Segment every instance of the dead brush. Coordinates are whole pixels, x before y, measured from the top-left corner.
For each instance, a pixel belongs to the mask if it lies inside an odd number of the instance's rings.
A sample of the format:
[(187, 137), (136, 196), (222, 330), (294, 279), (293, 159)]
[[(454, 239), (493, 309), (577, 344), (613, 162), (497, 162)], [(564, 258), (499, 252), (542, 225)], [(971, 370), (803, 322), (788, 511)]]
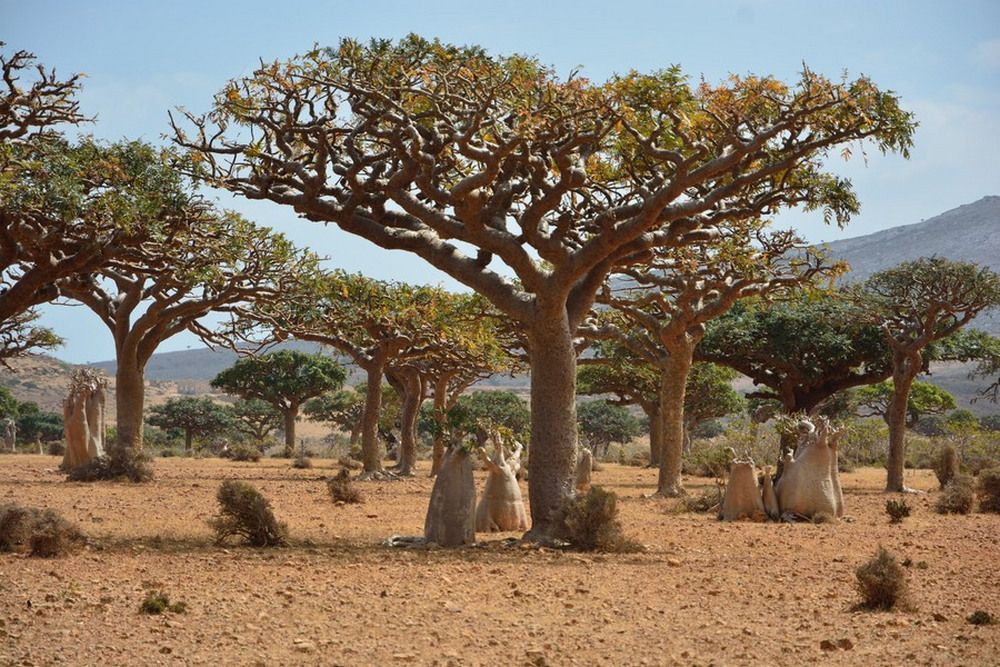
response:
[(350, 476), (350, 471), (345, 468), (339, 471), (338, 474), (327, 481), (327, 485), (328, 491), (333, 501), (337, 502), (350, 504), (363, 502), (363, 494), (357, 489)]
[(39, 509), (10, 504), (0, 506), (0, 552), (9, 551), (26, 551), (30, 556), (47, 558), (64, 555), (73, 551), (85, 542), (85, 537), (79, 528), (51, 509)]
[(968, 475), (958, 474), (953, 477), (944, 487), (937, 501), (935, 508), (938, 513), (945, 514), (968, 514), (972, 511), (974, 499), (974, 491), (972, 478)]
[(908, 608), (910, 604), (905, 570), (893, 555), (880, 546), (875, 557), (856, 568), (856, 587), (862, 599), (858, 607), (864, 609), (888, 611), (897, 608)]
[(582, 551), (617, 552), (633, 552), (641, 550), (641, 545), (629, 539), (625, 535), (618, 517), (617, 495), (598, 486), (592, 486), (588, 492), (566, 499), (555, 517), (559, 530), (559, 537), (569, 543), (572, 548)]
[(275, 519), (268, 500), (253, 486), (245, 482), (234, 480), (225, 480), (216, 494), (219, 505), (219, 516), (208, 521), (216, 533), (216, 543), (222, 543), (230, 536), (241, 536), (248, 545), (258, 547), (287, 546), (287, 526)]

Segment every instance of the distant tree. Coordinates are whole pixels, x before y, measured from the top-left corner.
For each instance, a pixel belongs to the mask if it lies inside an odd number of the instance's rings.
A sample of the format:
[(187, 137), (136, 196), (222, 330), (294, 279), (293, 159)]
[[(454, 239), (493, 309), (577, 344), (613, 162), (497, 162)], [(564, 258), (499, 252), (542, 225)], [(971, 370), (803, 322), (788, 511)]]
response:
[(233, 415), (230, 409), (207, 398), (182, 397), (169, 399), (166, 403), (152, 407), (147, 420), (149, 424), (167, 430), (179, 430), (184, 432), (185, 451), (191, 452), (195, 437), (208, 438), (221, 433), (233, 426)]
[(303, 411), (310, 420), (324, 422), (350, 434), (350, 444), (352, 448), (359, 443), (362, 418), (364, 409), (364, 396), (353, 389), (349, 388), (335, 391), (328, 391), (315, 398), (311, 399), (303, 405)]
[(276, 352), (240, 359), (231, 367), (220, 372), (211, 382), (212, 386), (233, 395), (266, 401), (280, 411), (284, 419), (285, 455), (290, 457), (294, 454), (295, 440), (295, 424), (300, 408), (305, 401), (341, 386), (346, 376), (344, 368), (331, 358), (318, 354), (308, 354), (292, 350), (281, 350)]
[(525, 400), (513, 392), (498, 390), (478, 390), (460, 397), (456, 404), (449, 412), (448, 421), (456, 438), (466, 434), (475, 434), (482, 424), (503, 426), (511, 431), (515, 437), (521, 440), (525, 439), (529, 432), (531, 415)]
[[(906, 411), (906, 427), (911, 429), (916, 427), (922, 416), (941, 414), (956, 408), (955, 397), (950, 393), (928, 382), (914, 381), (911, 388)], [(855, 393), (855, 399), (859, 407), (868, 413), (864, 416), (879, 415), (888, 422), (888, 409), (894, 395), (893, 383), (889, 380), (880, 383), (860, 388)]]
[(60, 440), (64, 437), (64, 423), (62, 414), (42, 410), (33, 402), (21, 402), (19, 406), (16, 424), (18, 437), (23, 442), (52, 442)]
[(20, 403), (7, 387), (0, 386), (0, 419), (11, 418), (16, 418), (18, 415)]
[(908, 401), (914, 380), (925, 367), (925, 351), (930, 344), (953, 335), (969, 323), (983, 310), (1000, 305), (1000, 276), (988, 269), (969, 263), (951, 261), (937, 256), (904, 263), (871, 276), (856, 293), (856, 298), (865, 304), (872, 314), (870, 320), (880, 327), (891, 351), (893, 395), (887, 409), (887, 421), (890, 430), (886, 492), (903, 492), (903, 470), (905, 455), (905, 427)]
[(690, 435), (704, 422), (733, 414), (746, 412), (747, 408), (747, 401), (733, 389), (732, 384), (738, 374), (730, 368), (711, 363), (697, 362), (692, 365), (685, 393), (685, 450), (689, 447)]
[(755, 217), (789, 204), (822, 209), (842, 222), (858, 206), (847, 181), (822, 171), (821, 160), (833, 148), (868, 139), (881, 150), (907, 152), (915, 124), (893, 94), (881, 91), (868, 79), (834, 82), (808, 71), (791, 87), (770, 77), (730, 77), (723, 85), (690, 84), (676, 66), (646, 74), (632, 72), (599, 85), (574, 75), (562, 80), (535, 60), (521, 56), (493, 57), (477, 46), (458, 47), (410, 35), (396, 42), (343, 40), (336, 48), (312, 50), (285, 63), (266, 64), (226, 87), (209, 115), (187, 115), (190, 131), (175, 125), (176, 140), (199, 155), (198, 171), (210, 182), (253, 199), (267, 199), (291, 207), (309, 220), (333, 223), (384, 248), (409, 250), (478, 292), (523, 328), (530, 347), (533, 456), (530, 461), (531, 537), (546, 538), (555, 532), (554, 516), (572, 485), (576, 440), (574, 338), (609, 270), (658, 246), (678, 246), (713, 236), (722, 221)]
[(982, 429), (989, 432), (1000, 432), (1000, 413), (987, 415), (980, 418), (980, 424)]
[(283, 418), (281, 412), (273, 405), (265, 400), (255, 399), (240, 399), (234, 402), (231, 407), (234, 420), (234, 427), (241, 433), (252, 438), (257, 443), (266, 441), (270, 434), (281, 426)]
[(599, 400), (579, 403), (577, 411), (580, 431), (596, 458), (606, 457), (611, 442), (628, 443), (642, 431), (639, 420), (624, 407)]

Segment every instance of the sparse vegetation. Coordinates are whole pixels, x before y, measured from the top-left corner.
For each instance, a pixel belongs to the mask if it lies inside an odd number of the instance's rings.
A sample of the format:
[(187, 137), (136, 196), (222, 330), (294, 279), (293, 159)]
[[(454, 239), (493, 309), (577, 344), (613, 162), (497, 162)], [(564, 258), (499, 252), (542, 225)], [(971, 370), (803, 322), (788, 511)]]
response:
[(950, 444), (946, 444), (940, 451), (933, 462), (933, 469), (940, 485), (940, 489), (944, 489), (948, 482), (950, 482), (959, 471), (959, 464), (957, 452), (954, 446)]
[(258, 462), (261, 457), (261, 450), (256, 446), (243, 443), (239, 443), (227, 449), (222, 455), (234, 461), (249, 462)]
[(680, 512), (703, 513), (711, 511), (718, 508), (722, 500), (722, 486), (717, 486), (711, 489), (708, 489), (698, 494), (691, 494), (681, 497), (675, 509)]
[(890, 499), (886, 501), (885, 509), (890, 518), (890, 523), (900, 523), (911, 514), (911, 507), (904, 499)]
[(130, 448), (113, 447), (106, 455), (102, 456), (87, 464), (73, 469), (68, 472), (68, 480), (80, 482), (111, 481), (130, 481), (136, 483), (150, 482), (154, 476), (149, 455), (143, 451), (137, 451)]
[(973, 480), (969, 475), (957, 474), (945, 486), (938, 499), (935, 508), (938, 513), (945, 514), (968, 514), (973, 510), (974, 494)]
[(860, 566), (856, 570), (856, 587), (862, 598), (858, 606), (862, 608), (876, 610), (889, 610), (909, 605), (906, 572), (893, 555), (880, 546), (875, 557)]
[(245, 482), (234, 480), (225, 480), (216, 494), (219, 505), (219, 515), (209, 521), (216, 534), (217, 542), (221, 543), (231, 536), (240, 536), (249, 546), (262, 547), (283, 546), (287, 544), (287, 526), (275, 519), (268, 500), (253, 486)]
[(140, 613), (151, 615), (158, 615), (168, 611), (174, 613), (185, 613), (187, 610), (187, 604), (181, 601), (171, 603), (167, 594), (162, 591), (150, 591), (145, 597), (140, 605)]
[(83, 544), (85, 539), (79, 528), (51, 509), (39, 509), (11, 504), (0, 506), (0, 552), (11, 551), (26, 551), (30, 556), (47, 558), (67, 554)]
[(1000, 466), (981, 471), (978, 477), (978, 488), (979, 510), (982, 512), (993, 512), (1000, 513)]
[(327, 487), (331, 497), (334, 502), (341, 502), (349, 504), (363, 502), (363, 496), (353, 483), (351, 479), (349, 470), (345, 468), (339, 471), (337, 475), (327, 481)]
[(982, 610), (976, 610), (967, 617), (966, 618), (967, 622), (973, 625), (981, 626), (984, 625), (990, 625), (997, 622), (989, 612)]
[(566, 500), (555, 518), (559, 524), (558, 536), (568, 542), (572, 548), (582, 551), (627, 552), (640, 550), (640, 546), (626, 538), (618, 517), (617, 495), (598, 486), (592, 486), (587, 494), (575, 496)]

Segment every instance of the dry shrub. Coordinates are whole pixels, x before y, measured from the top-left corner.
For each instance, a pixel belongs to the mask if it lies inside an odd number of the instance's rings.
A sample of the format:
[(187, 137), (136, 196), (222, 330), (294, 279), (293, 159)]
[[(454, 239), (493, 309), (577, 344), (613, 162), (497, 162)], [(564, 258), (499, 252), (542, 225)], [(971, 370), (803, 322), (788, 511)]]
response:
[(959, 464), (957, 452), (954, 446), (950, 444), (946, 444), (938, 453), (932, 463), (933, 469), (940, 485), (940, 489), (944, 489), (947, 483), (952, 480), (959, 471)]
[(223, 456), (233, 461), (246, 462), (258, 462), (261, 457), (261, 450), (257, 446), (241, 443), (231, 447), (224, 452)]
[(219, 503), (219, 516), (208, 521), (215, 531), (217, 542), (221, 543), (231, 536), (241, 536), (249, 546), (264, 547), (283, 546), (287, 544), (287, 526), (275, 519), (268, 500), (253, 486), (245, 482), (234, 480), (225, 480), (217, 491), (217, 499)]
[(865, 609), (886, 610), (908, 606), (908, 594), (905, 570), (890, 553), (880, 546), (875, 557), (860, 566), (856, 570), (856, 585), (862, 599), (858, 606)]
[(982, 512), (995, 512), (1000, 513), (1000, 467), (993, 467), (980, 472), (978, 485), (979, 509)]
[(171, 603), (167, 594), (162, 591), (151, 591), (146, 596), (140, 605), (140, 613), (152, 615), (159, 615), (166, 611), (174, 613), (185, 613), (187, 610), (187, 604), (181, 601)]
[(890, 518), (890, 523), (901, 523), (903, 519), (909, 516), (911, 512), (911, 508), (905, 500), (890, 499), (886, 501), (885, 509)]
[(977, 610), (966, 617), (967, 622), (973, 625), (981, 626), (994, 624), (996, 621), (989, 612), (982, 610)]
[(292, 467), (298, 469), (311, 469), (313, 465), (311, 458), (307, 456), (300, 452), (300, 454), (293, 460)]
[(719, 508), (723, 497), (722, 486), (716, 486), (713, 488), (707, 489), (696, 495), (693, 494), (684, 496), (679, 501), (676, 506), (676, 511), (680, 512), (697, 513), (707, 513)]
[(567, 498), (555, 517), (560, 538), (566, 540), (572, 548), (582, 551), (629, 552), (640, 550), (641, 546), (625, 537), (618, 515), (617, 495), (598, 486), (592, 486), (587, 493)]
[(49, 508), (42, 510), (11, 504), (0, 506), (0, 551), (27, 551), (31, 556), (47, 558), (67, 554), (74, 550), (86, 541), (80, 529)]
[(349, 470), (345, 469), (340, 470), (338, 474), (327, 481), (328, 490), (333, 501), (347, 503), (359, 503), (363, 502), (363, 496), (353, 483), (351, 479)]
[(126, 448), (113, 447), (106, 456), (99, 457), (87, 464), (74, 468), (68, 472), (68, 480), (82, 482), (107, 481), (120, 481), (125, 480), (137, 483), (150, 482), (154, 476), (151, 464), (151, 457), (144, 452)]
[(945, 514), (969, 514), (973, 507), (974, 494), (972, 478), (968, 475), (958, 474), (951, 479), (945, 486), (938, 499), (935, 508), (938, 513)]

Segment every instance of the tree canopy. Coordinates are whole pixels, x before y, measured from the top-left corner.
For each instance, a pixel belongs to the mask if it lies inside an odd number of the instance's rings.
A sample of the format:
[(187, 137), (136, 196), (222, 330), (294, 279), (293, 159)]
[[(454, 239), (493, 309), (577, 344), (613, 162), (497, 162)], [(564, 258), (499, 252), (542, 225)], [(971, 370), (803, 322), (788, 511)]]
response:
[(169, 399), (166, 403), (151, 407), (147, 420), (149, 424), (168, 430), (181, 430), (184, 434), (185, 450), (191, 452), (194, 437), (210, 437), (224, 432), (233, 425), (232, 411), (225, 406), (216, 403), (209, 398), (182, 397)]

